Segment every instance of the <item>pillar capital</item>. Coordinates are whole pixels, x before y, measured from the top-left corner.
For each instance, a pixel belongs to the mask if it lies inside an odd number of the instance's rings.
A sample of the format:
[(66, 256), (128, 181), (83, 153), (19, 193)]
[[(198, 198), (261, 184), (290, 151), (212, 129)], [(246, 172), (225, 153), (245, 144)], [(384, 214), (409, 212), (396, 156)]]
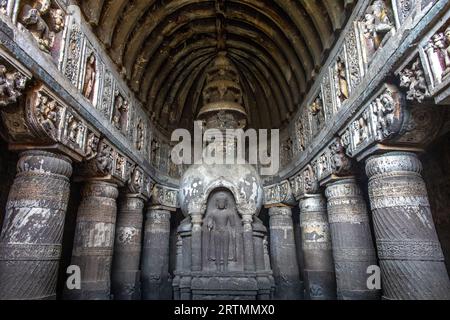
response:
[(282, 182), (264, 187), (264, 205), (266, 208), (275, 207), (291, 206), (295, 206), (296, 202), (292, 190), (290, 182), (287, 180), (282, 181)]
[(386, 174), (398, 172), (408, 172), (420, 174), (422, 171), (422, 165), (420, 160), (416, 153), (408, 152), (404, 152), (398, 151), (396, 152), (392, 151), (390, 152), (374, 155), (370, 157), (366, 160), (366, 171), (369, 178), (381, 174)]
[(20, 152), (19, 159), (17, 166), (18, 172), (30, 172), (42, 174), (54, 174), (64, 176), (68, 178), (72, 175), (72, 162), (70, 158), (66, 156), (48, 151), (44, 151), (37, 149)]

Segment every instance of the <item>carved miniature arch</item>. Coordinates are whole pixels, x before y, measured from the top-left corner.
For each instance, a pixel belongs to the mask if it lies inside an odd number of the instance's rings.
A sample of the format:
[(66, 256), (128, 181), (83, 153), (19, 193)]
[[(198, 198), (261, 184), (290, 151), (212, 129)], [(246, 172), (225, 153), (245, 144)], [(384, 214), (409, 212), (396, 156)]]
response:
[[(236, 184), (225, 179), (218, 179), (213, 182), (206, 188), (204, 193), (199, 197), (200, 206), (202, 214), (206, 213), (208, 202), (211, 196), (215, 191), (220, 190), (224, 190), (229, 191), (233, 195), (238, 213), (241, 217), (244, 214), (249, 214), (242, 208), (245, 208), (245, 199), (241, 197), (238, 187)], [(251, 213), (256, 215), (256, 212)]]

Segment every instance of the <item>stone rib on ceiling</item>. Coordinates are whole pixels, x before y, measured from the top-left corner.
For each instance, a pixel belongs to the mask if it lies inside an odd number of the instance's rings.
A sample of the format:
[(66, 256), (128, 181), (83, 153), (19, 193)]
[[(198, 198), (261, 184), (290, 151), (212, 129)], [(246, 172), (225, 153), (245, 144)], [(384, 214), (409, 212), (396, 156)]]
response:
[(335, 40), (336, 34), (343, 26), (350, 11), (348, 6), (356, 1), (348, 0), (127, 0), (80, 0), (80, 5), (87, 20), (92, 26), (97, 36), (107, 49), (112, 59), (123, 72), (130, 86), (150, 112), (155, 122), (164, 130), (188, 126), (198, 112), (204, 80), (204, 70), (220, 49), (225, 49), (240, 72), (245, 97), (244, 102), (249, 115), (250, 126), (256, 128), (281, 128), (296, 110)]

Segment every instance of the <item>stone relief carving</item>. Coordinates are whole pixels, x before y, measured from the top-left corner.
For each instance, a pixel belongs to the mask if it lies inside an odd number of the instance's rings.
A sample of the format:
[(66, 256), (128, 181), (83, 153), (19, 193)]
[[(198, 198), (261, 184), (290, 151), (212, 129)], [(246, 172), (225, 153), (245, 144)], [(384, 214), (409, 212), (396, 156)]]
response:
[(73, 24), (70, 29), (70, 33), (68, 41), (68, 46), (64, 55), (66, 57), (64, 69), (64, 74), (74, 86), (78, 86), (78, 78), (80, 66), (80, 62), (82, 42), (82, 34), (80, 28), (77, 24)]
[(131, 175), (128, 181), (128, 190), (133, 193), (141, 193), (142, 190), (144, 186), (144, 175), (138, 167), (134, 167), (132, 170)]
[(104, 175), (108, 175), (112, 174), (113, 170), (114, 160), (114, 154), (115, 152), (113, 147), (112, 147), (104, 141), (103, 140), (100, 144), (99, 150), (97, 156), (95, 160), (97, 169)]
[(436, 84), (439, 84), (450, 75), (450, 26), (448, 26), (435, 33), (431, 38), (425, 46), (424, 50), (428, 59), (428, 62), (430, 66), (433, 79)]
[(341, 139), (348, 155), (351, 157), (355, 156), (375, 143), (383, 143), (394, 137), (400, 131), (404, 117), (403, 114), (403, 97), (396, 87), (392, 85), (385, 84), (374, 97), (353, 119), (345, 130), (341, 133)]
[(18, 98), (21, 96), (23, 91), (24, 91), (27, 80), (27, 77), (18, 71), (12, 69), (8, 70), (6, 66), (0, 63), (0, 107), (4, 107), (12, 103), (16, 103)]
[(56, 139), (59, 131), (62, 112), (63, 107), (54, 99), (45, 92), (43, 91), (37, 91), (36, 107), (35, 105), (37, 119), (40, 124), (47, 134)]
[(401, 1), (396, 1), (397, 6), (397, 10), (398, 16), (400, 23), (404, 22), (408, 17), (411, 13), (414, 6), (414, 2), (416, 1), (410, 0), (399, 0)]
[(178, 190), (157, 184), (153, 187), (152, 194), (152, 204), (165, 206), (171, 208), (177, 208), (179, 207), (178, 200)]
[(124, 133), (126, 132), (128, 124), (129, 103), (125, 99), (121, 93), (117, 91), (115, 95), (114, 104), (114, 108), (112, 122), (115, 128)]
[(291, 205), (295, 204), (290, 183), (286, 180), (276, 184), (264, 187), (264, 205), (266, 206), (277, 205), (282, 204)]
[(26, 3), (25, 4), (22, 9), (19, 20), (31, 33), (38, 43), (40, 49), (45, 52), (50, 53), (55, 41), (56, 34), (63, 30), (64, 26), (65, 15), (62, 9), (57, 6), (49, 0), (37, 0)]
[(282, 167), (284, 167), (288, 165), (292, 160), (293, 145), (292, 140), (289, 136), (287, 139), (282, 142), (280, 149), (280, 162)]
[(317, 98), (314, 100), (310, 106), (311, 121), (313, 130), (312, 134), (314, 136), (319, 133), (319, 132), (323, 127), (325, 123), (325, 116), (323, 102), (321, 95), (320, 93)]
[(113, 93), (113, 77), (111, 73), (110, 72), (106, 72), (104, 76), (103, 87), (102, 98), (100, 108), (99, 108), (101, 113), (105, 116), (105, 118), (109, 119), (110, 117), (112, 107)]
[(354, 28), (351, 28), (346, 38), (345, 43), (345, 47), (348, 59), (348, 66), (350, 77), (350, 88), (354, 88), (359, 85), (361, 81), (362, 73), (360, 65), (360, 55), (358, 50), (358, 46), (356, 33)]
[(345, 58), (340, 57), (339, 56), (335, 66), (335, 79), (336, 91), (336, 95), (338, 102), (339, 107), (344, 102), (349, 98), (350, 94), (349, 89), (349, 85), (347, 75), (346, 63), (344, 59)]
[(155, 168), (159, 168), (160, 164), (160, 142), (155, 138), (152, 139), (151, 144), (151, 163)]
[(407, 89), (407, 93), (406, 98), (411, 101), (416, 101), (422, 103), (425, 98), (429, 96), (429, 92), (424, 72), (420, 61), (418, 57), (410, 66), (402, 70), (399, 75), (400, 79), (400, 87)]
[(96, 87), (97, 77), (97, 64), (96, 60), (97, 60), (95, 55), (94, 52), (91, 52), (87, 59), (86, 63), (84, 79), (84, 83), (82, 93), (91, 103), (94, 103), (94, 99)]
[(238, 216), (235, 202), (231, 193), (227, 191), (219, 191), (210, 197), (207, 211), (205, 216), (206, 232), (205, 236), (210, 240), (206, 242), (205, 252), (207, 252), (209, 261), (214, 261), (216, 266), (216, 271), (228, 271), (228, 265), (230, 261), (237, 261), (237, 254), (236, 227), (240, 220)]
[(393, 126), (395, 119), (395, 102), (391, 92), (387, 92), (383, 94), (372, 103), (373, 111), (376, 115), (376, 123), (377, 137), (380, 141), (389, 138), (393, 133)]
[(334, 113), (333, 97), (332, 92), (330, 78), (329, 72), (327, 72), (324, 77), (322, 83), (323, 103), (325, 115), (325, 121), (329, 121), (330, 118), (331, 120)]
[(296, 119), (295, 126), (294, 130), (295, 128), (296, 148), (296, 154), (297, 154), (305, 150), (306, 146), (304, 127), (302, 122), (302, 118), (300, 117)]
[(335, 138), (331, 144), (329, 148), (330, 152), (330, 166), (332, 173), (338, 176), (347, 175), (350, 173), (352, 167), (351, 160), (346, 156), (344, 147), (340, 138)]
[(86, 153), (85, 153), (87, 162), (88, 161), (93, 159), (97, 156), (98, 152), (98, 147), (99, 145), (100, 139), (94, 132), (90, 132), (87, 137), (86, 148)]
[(136, 130), (136, 148), (138, 151), (142, 151), (144, 149), (145, 137), (145, 128), (144, 123), (142, 119), (139, 119)]
[(389, 33), (395, 27), (393, 14), (391, 6), (384, 0), (375, 0), (367, 9), (364, 17), (360, 25), (362, 36), (363, 47), (365, 50), (365, 57), (366, 63), (370, 63), (370, 59), (381, 46)]
[(319, 188), (319, 182), (315, 171), (313, 165), (309, 164), (299, 173), (295, 177), (290, 180), (290, 183), (295, 199), (298, 200), (305, 195), (310, 194), (314, 194), (318, 192)]
[(66, 143), (72, 145), (74, 149), (83, 150), (84, 145), (85, 133), (87, 129), (86, 125), (79, 118), (74, 116), (71, 112), (66, 112), (65, 129), (65, 137)]

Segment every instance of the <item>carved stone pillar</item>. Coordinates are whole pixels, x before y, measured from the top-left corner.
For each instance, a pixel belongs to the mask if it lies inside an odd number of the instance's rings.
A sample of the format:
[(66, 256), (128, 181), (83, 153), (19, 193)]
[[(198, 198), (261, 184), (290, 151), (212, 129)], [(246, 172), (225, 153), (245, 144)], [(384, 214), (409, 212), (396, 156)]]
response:
[(71, 299), (90, 300), (110, 300), (110, 287), (111, 268), (113, 253), (116, 216), (116, 200), (118, 196), (118, 190), (116, 185), (111, 183), (100, 181), (87, 181), (82, 192), (82, 199), (78, 209), (74, 245), (72, 256), (71, 264), (79, 266), (81, 271), (81, 289), (67, 291), (67, 298)]
[(140, 300), (140, 261), (143, 220), (144, 198), (136, 194), (127, 194), (120, 201), (115, 237), (114, 254), (112, 272), (112, 291), (115, 300)]
[(332, 251), (331, 237), (328, 222), (326, 208), (326, 201), (322, 195), (318, 194), (316, 195), (310, 195), (303, 197), (300, 201), (300, 223), (302, 231), (302, 241), (304, 257), (305, 277), (305, 282), (306, 292), (311, 300), (327, 300), (336, 298), (336, 283)]
[(160, 207), (149, 207), (145, 227), (143, 254), (141, 267), (142, 295), (144, 300), (157, 300), (162, 298), (164, 286), (168, 280), (169, 264), (169, 250), (170, 222), (171, 212), (165, 209), (160, 209)]
[(272, 267), (274, 275), (276, 288), (275, 291), (275, 298), (283, 300), (294, 300), (303, 298), (303, 288), (300, 278), (297, 260), (293, 225), (291, 208), (286, 206), (269, 207), (270, 223), (270, 250)]
[(9, 299), (54, 299), (56, 295), (56, 286), (59, 263), (61, 252), (62, 236), (70, 189), (69, 178), (73, 172), (71, 162), (67, 157), (48, 152), (38, 151), (27, 151), (20, 154), (20, 158), (17, 165), (17, 174), (10, 191), (6, 209), (6, 214), (0, 239), (0, 300)]
[(367, 211), (366, 205), (356, 179), (350, 178), (330, 183), (327, 187), (326, 192), (326, 196), (328, 200), (328, 218), (331, 231), (334, 261), (337, 283), (337, 295), (338, 299), (347, 300), (358, 300), (379, 299), (379, 290), (368, 290), (367, 283), (368, 276), (367, 271), (369, 266), (377, 264), (376, 254), (374, 249)]
[(392, 152), (375, 156), (368, 159), (366, 165), (366, 171), (369, 178), (369, 191), (377, 246), (380, 263), (384, 299), (450, 299), (450, 284), (444, 263), (442, 251), (436, 232), (431, 213), (425, 183), (421, 176), (422, 166), (420, 161), (415, 154), (402, 152)]

